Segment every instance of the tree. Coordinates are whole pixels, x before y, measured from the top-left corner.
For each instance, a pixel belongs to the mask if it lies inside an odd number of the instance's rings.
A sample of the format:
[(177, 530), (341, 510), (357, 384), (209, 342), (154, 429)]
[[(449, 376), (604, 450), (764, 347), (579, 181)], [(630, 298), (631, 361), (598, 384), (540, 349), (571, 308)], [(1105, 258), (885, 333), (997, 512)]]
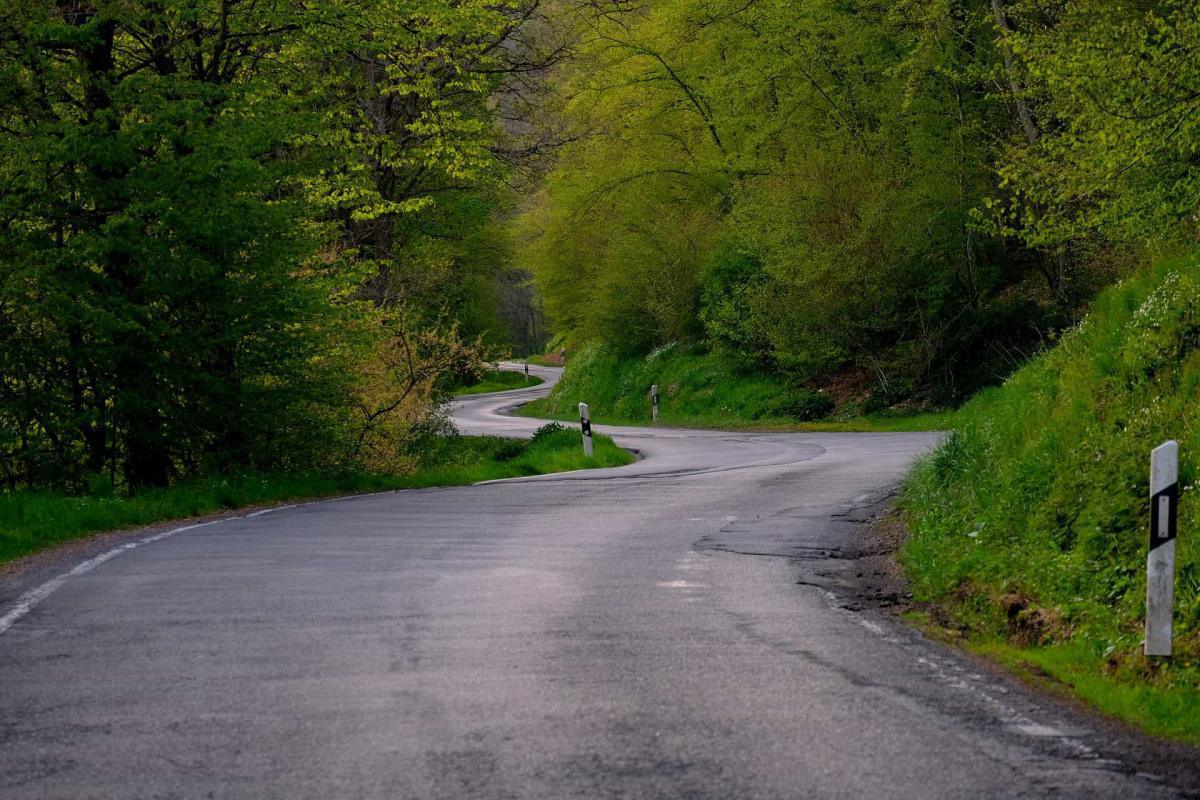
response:
[[(287, 469), (344, 465), (362, 450), (363, 431), (379, 427), (379, 407), (416, 419), (429, 411), (429, 381), (404, 379), (389, 389), (378, 377), (436, 368), (444, 359), (419, 347), (403, 371), (391, 368), (396, 341), (442, 341), (450, 354), (461, 346), (432, 330), (451, 331), (458, 316), (483, 330), (485, 297), (481, 242), (502, 175), (503, 149), (491, 97), (531, 54), (521, 34), (538, 4), (447, 0), (325, 0), (300, 4), (284, 0), (16, 0), (0, 12), (0, 114), (5, 128), (0, 147), (0, 443), (8, 484), (82, 486), (88, 475), (106, 471), (129, 487), (160, 486), (175, 476), (246, 467)], [(434, 291), (426, 271), (448, 261), (455, 277)], [(442, 247), (445, 226), (453, 227), (457, 244)], [(394, 296), (397, 287), (424, 286), (409, 297)]]
[(715, 346), (734, 348), (747, 362), (813, 382), (840, 370), (868, 371), (882, 391), (895, 395), (934, 390), (949, 396), (973, 384), (978, 350), (1037, 335), (1042, 319), (1022, 332), (1001, 330), (1002, 293), (1025, 280), (1037, 260), (982, 229), (976, 212), (996, 185), (995, 168), (1003, 145), (1019, 130), (1020, 116), (1008, 113), (1011, 94), (995, 92), (1006, 63), (991, 9), (963, 2), (912, 3), (672, 0), (615, 12), (598, 4), (581, 4), (578, 13), (579, 55), (556, 73), (554, 86), (574, 141), (565, 147), (539, 198), (520, 225), (551, 319), (574, 341), (604, 338), (632, 352), (643, 352), (677, 338), (706, 338)]
[[(1193, 2), (1093, 2), (1071, 3), (1031, 0), (1010, 9), (1020, 25), (1004, 33), (1022, 67), (1030, 95), (1038, 101), (1043, 135), (1010, 147), (1001, 171), (1007, 191), (995, 203), (1005, 230), (1040, 248), (1069, 257), (1072, 251), (1097, 242), (1158, 250), (1194, 243), (1200, 230), (1196, 216), (1200, 177), (1196, 156), (1200, 134), (1200, 13)], [(1095, 256), (1095, 246), (1083, 252)]]

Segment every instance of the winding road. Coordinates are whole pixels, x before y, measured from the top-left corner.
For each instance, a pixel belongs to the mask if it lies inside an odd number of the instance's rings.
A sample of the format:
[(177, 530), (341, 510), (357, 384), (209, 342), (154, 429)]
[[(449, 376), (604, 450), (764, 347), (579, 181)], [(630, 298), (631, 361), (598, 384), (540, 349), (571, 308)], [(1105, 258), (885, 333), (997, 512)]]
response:
[[(1108, 753), (1109, 733), (895, 622), (848, 591), (865, 563), (863, 525), (912, 461), (936, 441), (931, 434), (729, 433), (597, 426), (641, 457), (631, 466), (443, 489), (411, 490), (300, 505), (196, 526), (118, 536), (38, 561), (0, 581), (0, 799), (287, 798), (632, 798), (1154, 798), (1182, 796), (1175, 787)], [(558, 371), (536, 369), (548, 382), (536, 388), (461, 399), (454, 413), (464, 432), (524, 436), (541, 424), (502, 411), (548, 390)]]

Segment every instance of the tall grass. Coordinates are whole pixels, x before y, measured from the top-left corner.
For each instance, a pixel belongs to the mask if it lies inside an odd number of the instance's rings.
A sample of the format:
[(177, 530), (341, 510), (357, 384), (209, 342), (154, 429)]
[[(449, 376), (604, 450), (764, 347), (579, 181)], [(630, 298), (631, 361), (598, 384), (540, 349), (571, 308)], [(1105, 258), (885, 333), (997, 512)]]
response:
[[(992, 640), (1022, 649), (1103, 707), (1122, 714), (1131, 695), (1117, 687), (1149, 683), (1182, 698), (1190, 716), (1155, 726), (1200, 742), (1200, 562), (1200, 510), (1195, 491), (1200, 458), (1200, 259), (1194, 256), (1161, 264), (1099, 296), (1087, 320), (1001, 386), (981, 393), (958, 413), (951, 437), (916, 469), (903, 497), (912, 530), (902, 555), (917, 599), (932, 604), (945, 624), (977, 640)], [(1145, 554), (1147, 537), (1149, 450), (1170, 437), (1180, 441), (1182, 498), (1180, 503), (1176, 604), (1176, 658), (1169, 664), (1145, 660), (1139, 653), (1145, 607)]]

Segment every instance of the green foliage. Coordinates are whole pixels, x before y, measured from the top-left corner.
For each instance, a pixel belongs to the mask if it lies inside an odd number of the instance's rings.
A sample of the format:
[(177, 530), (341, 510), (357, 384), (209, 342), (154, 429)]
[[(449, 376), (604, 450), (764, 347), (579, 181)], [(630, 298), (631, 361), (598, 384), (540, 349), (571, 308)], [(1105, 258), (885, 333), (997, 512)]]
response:
[(1200, 669), (1200, 547), (1189, 533), (1200, 524), (1195, 496), (1200, 422), (1200, 256), (1160, 263), (1101, 295), (1086, 322), (1067, 333), (1056, 347), (1016, 373), (1003, 386), (980, 394), (958, 413), (953, 434), (918, 467), (904, 494), (912, 532), (903, 555), (917, 599), (948, 605), (952, 618), (974, 635), (1008, 637), (1027, 644), (1029, 631), (1014, 622), (1011, 597), (1015, 596), (1046, 623), (1032, 643), (1077, 643), (1096, 652), (1096, 666), (1133, 679), (1145, 665), (1138, 650), (1144, 613), (1149, 451), (1171, 437), (1181, 442), (1181, 493), (1176, 606), (1177, 660), (1159, 680), (1195, 680)]
[(748, 365), (807, 383), (833, 373), (871, 370), (882, 406), (908, 397), (951, 403), (1004, 378), (1050, 335), (1072, 325), (1095, 292), (1128, 271), (1149, 249), (1163, 251), (1195, 240), (1200, 110), (1196, 97), (1200, 18), (1193, 3), (1036, 0), (857, 2), (834, 0), (667, 0), (648, 5), (599, 11), (591, 3), (577, 7), (578, 55), (555, 72), (552, 82), (558, 117), (572, 137), (517, 227), (550, 317), (568, 346), (599, 340), (627, 355), (641, 355), (672, 341), (695, 340), (723, 346)]
[[(119, 472), (129, 485), (162, 485), (175, 471), (247, 463), (275, 446), (262, 433), (283, 430), (342, 401), (346, 376), (333, 365), (316, 367), (342, 314), (328, 302), (334, 287), (317, 274), (297, 275), (298, 264), (316, 247), (316, 231), (303, 224), (303, 203), (285, 189), (304, 167), (302, 159), (279, 159), (271, 155), (315, 122), (293, 95), (266, 91), (282, 75), (257, 53), (280, 53), (295, 15), (278, 2), (240, 7), (228, 22), (248, 45), (222, 48), (216, 8), (186, 4), (97, 3), (72, 13), (43, 3), (19, 2), (5, 17), (1, 59), (6, 69), (5, 117), (13, 128), (0, 141), (0, 219), (0, 276), (0, 410), (9, 483), (78, 485), (81, 473)], [(162, 43), (190, 25), (198, 31), (170, 49)]]
[(789, 391), (768, 407), (767, 415), (794, 419), (804, 421), (814, 421), (828, 416), (834, 411), (836, 404), (834, 399), (825, 394), (811, 389), (797, 388)]
[(631, 462), (633, 458), (604, 435), (594, 437), (595, 457), (587, 460), (582, 454), (578, 431), (541, 432), (532, 442), (494, 437), (443, 437), (439, 449), (426, 451), (423, 466), (410, 476), (397, 476), (355, 472), (333, 475), (317, 473), (263, 474), (238, 474), (184, 481), (170, 488), (146, 490), (129, 498), (96, 493), (83, 498), (44, 492), (19, 492), (0, 495), (0, 564), (50, 546), (98, 532), (258, 505), (341, 494), (395, 489), (468, 484), (479, 481), (588, 468), (620, 466)]
[(861, 431), (945, 430), (952, 416), (950, 412), (915, 413), (899, 410), (865, 414), (851, 402), (839, 409), (826, 393), (783, 382), (757, 370), (744, 368), (743, 360), (730, 350), (709, 350), (693, 345), (675, 344), (660, 349), (646, 357), (624, 356), (602, 343), (590, 343), (575, 353), (562, 379), (548, 397), (521, 406), (519, 415), (573, 421), (578, 419), (577, 403), (588, 402), (593, 419), (601, 423), (645, 425), (651, 420), (650, 387), (657, 382), (660, 388), (660, 419), (663, 424), (727, 429)]
[(505, 246), (489, 224), (504, 174), (491, 95), (501, 87), (515, 24), (528, 9), (516, 2), (417, 0), (228, 3), (205, 0), (92, 0), (70, 5), (15, 0), (0, 19), (0, 253), (0, 481), (9, 488), (47, 486), (80, 491), (101, 473), (122, 491), (220, 471), (340, 469), (379, 451), (377, 431), (389, 424), (388, 439), (430, 413), (429, 391), (440, 369), (464, 357), (455, 337), (475, 337), (496, 328), (488, 265)]
[(533, 416), (546, 415), (562, 418), (576, 418), (578, 402), (588, 402), (594, 419), (612, 421), (646, 423), (651, 419), (650, 387), (657, 382), (660, 394), (660, 420), (665, 423), (725, 426), (757, 422), (781, 424), (827, 416), (833, 409), (833, 403), (821, 393), (787, 386), (774, 379), (741, 369), (736, 361), (724, 354), (678, 344), (661, 348), (645, 357), (625, 357), (609, 346), (597, 342), (580, 349), (570, 360), (570, 365), (548, 398), (524, 406), (522, 413)]
[[(1055, 325), (1062, 316), (1027, 286), (1038, 260), (981, 233), (974, 212), (996, 186), (997, 145), (1014, 135), (1018, 125), (986, 81), (1004, 62), (989, 11), (966, 3), (721, 2), (670, 0), (633, 11), (581, 18), (580, 56), (559, 69), (555, 81), (561, 116), (576, 139), (564, 149), (534, 206), (519, 221), (518, 232), (528, 244), (523, 256), (538, 280), (549, 316), (571, 346), (595, 339), (631, 356), (671, 342), (700, 339), (724, 347), (743, 363), (805, 382), (847, 368), (872, 370), (893, 400), (923, 392), (950, 400), (1011, 370), (1006, 354), (1029, 350), (1039, 331)], [(991, 320), (1013, 297), (1035, 297), (1031, 324), (998, 325)]]
[(1008, 151), (1001, 170), (1005, 192), (994, 205), (1002, 224), (1035, 245), (1067, 252), (1092, 238), (1167, 249), (1196, 239), (1200, 173), (1196, 158), (1200, 129), (1200, 107), (1195, 89), (1200, 83), (1200, 13), (1190, 0), (1064, 2), (1060, 0), (1024, 0), (1013, 8), (1015, 28), (1007, 38), (1019, 58), (1021, 76), (1036, 117), (1037, 135), (1032, 141), (1018, 140)]
[(556, 422), (551, 422), (543, 425), (536, 430), (532, 440), (535, 443), (539, 443), (547, 438), (560, 435), (562, 431), (570, 430), (565, 426)]
[[(1052, 691), (1061, 692), (1063, 686), (1069, 686), (1076, 695), (1105, 713), (1124, 720), (1153, 735), (1185, 741), (1195, 745), (1200, 744), (1200, 687), (1183, 676), (1167, 677), (1161, 675), (1146, 681), (1146, 675), (1112, 670), (1106, 656), (1084, 643), (1065, 643), (1032, 648), (1020, 648), (998, 641), (972, 643), (973, 649), (1001, 662), (1032, 682)], [(1045, 681), (1048, 674), (1054, 681)]]

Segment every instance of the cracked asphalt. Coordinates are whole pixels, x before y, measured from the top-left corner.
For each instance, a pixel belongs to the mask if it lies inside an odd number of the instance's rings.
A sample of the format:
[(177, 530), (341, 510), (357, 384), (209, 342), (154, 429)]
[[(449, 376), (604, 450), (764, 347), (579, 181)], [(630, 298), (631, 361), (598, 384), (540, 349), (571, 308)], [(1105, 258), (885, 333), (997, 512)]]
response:
[[(969, 660), (822, 585), (819, 565), (846, 559), (863, 519), (935, 438), (932, 434), (752, 434), (598, 427), (643, 457), (628, 467), (444, 489), (405, 491), (297, 506), (180, 531), (97, 560), (39, 595), (38, 588), (84, 561), (145, 537), (110, 538), (91, 552), (67, 551), (0, 581), (0, 616), (26, 599), (27, 607), (0, 636), (0, 798), (713, 798), (1158, 798), (1185, 796), (1179, 776), (1145, 774), (1135, 747), (1125, 759), (1107, 727), (1036, 696)], [(454, 412), (465, 432), (528, 435), (539, 423), (502, 414), (503, 409), (546, 390), (547, 386), (462, 400)]]

